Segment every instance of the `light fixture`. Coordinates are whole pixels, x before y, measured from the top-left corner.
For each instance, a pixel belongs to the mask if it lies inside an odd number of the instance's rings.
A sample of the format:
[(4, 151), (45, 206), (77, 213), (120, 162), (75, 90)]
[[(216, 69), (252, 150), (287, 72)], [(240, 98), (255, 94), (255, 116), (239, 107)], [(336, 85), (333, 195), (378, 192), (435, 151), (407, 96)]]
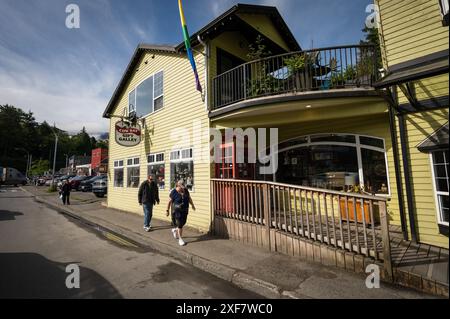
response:
[(306, 107), (307, 109), (312, 108), (312, 105), (306, 105)]

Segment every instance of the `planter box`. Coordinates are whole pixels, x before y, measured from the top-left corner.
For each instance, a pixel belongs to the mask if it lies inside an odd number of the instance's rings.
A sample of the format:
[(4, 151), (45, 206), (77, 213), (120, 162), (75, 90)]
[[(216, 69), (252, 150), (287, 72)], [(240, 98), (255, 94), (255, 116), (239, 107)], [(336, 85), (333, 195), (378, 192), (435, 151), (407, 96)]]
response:
[[(341, 215), (342, 219), (351, 221), (355, 221), (354, 209), (354, 205), (353, 201), (348, 200), (347, 204), (348, 212), (348, 218), (345, 208), (345, 200), (341, 199), (340, 203)], [(369, 203), (365, 202), (364, 203), (364, 215), (366, 224), (369, 225), (373, 223), (371, 219), (370, 212), (370, 208)], [(363, 223), (363, 219), (361, 203), (362, 202), (358, 201), (356, 203), (356, 210), (357, 222), (359, 223)], [(375, 219), (375, 223), (377, 222), (376, 218), (374, 217)], [(372, 208), (375, 210), (375, 207)], [(374, 216), (375, 216), (375, 212), (374, 211)]]

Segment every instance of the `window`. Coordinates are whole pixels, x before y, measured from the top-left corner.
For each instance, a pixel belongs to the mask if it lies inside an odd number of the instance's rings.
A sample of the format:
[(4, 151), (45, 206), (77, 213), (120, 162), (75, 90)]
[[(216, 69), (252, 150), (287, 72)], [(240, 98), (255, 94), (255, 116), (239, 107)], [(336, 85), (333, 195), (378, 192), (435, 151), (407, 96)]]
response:
[(140, 175), (140, 161), (138, 157), (134, 158), (131, 158), (127, 160), (127, 187), (133, 188), (137, 188), (139, 187)]
[(162, 108), (163, 108), (163, 73), (162, 71), (154, 75), (154, 111), (156, 111)]
[(163, 95), (164, 91), (163, 87), (164, 85), (163, 76), (163, 72), (161, 71), (149, 77), (139, 84), (134, 90), (129, 93), (129, 112), (136, 111), (137, 117), (140, 118), (150, 114), (158, 110), (163, 108), (164, 100)]
[(124, 170), (123, 165), (124, 167), (124, 161), (122, 160), (116, 160), (118, 161), (114, 161), (114, 187), (123, 187), (124, 175)]
[(387, 161), (383, 139), (365, 136), (342, 134), (319, 134), (290, 140), (280, 144), (280, 150), (278, 155), (279, 169), (273, 177), (277, 182), (343, 191), (357, 191), (360, 185), (366, 193), (390, 195), (387, 166)]
[(431, 153), (431, 158), (433, 173), (434, 186), (436, 198), (437, 210), (438, 216), (438, 220), (439, 224), (449, 226), (449, 154), (448, 150), (439, 150)]
[(449, 26), (449, 0), (439, 0), (440, 4), (441, 13), (442, 17), (442, 21), (444, 26)]
[(171, 184), (170, 182), (171, 188), (175, 188), (175, 183), (180, 180), (183, 180), (188, 190), (193, 190), (194, 184), (194, 171), (193, 156), (193, 152), (192, 147), (188, 149), (178, 150), (171, 152), (170, 156), (171, 164)]
[(148, 155), (148, 174), (146, 175), (153, 175), (157, 184), (160, 189), (164, 189), (165, 187), (165, 170), (164, 153), (159, 153), (155, 154), (152, 154)]

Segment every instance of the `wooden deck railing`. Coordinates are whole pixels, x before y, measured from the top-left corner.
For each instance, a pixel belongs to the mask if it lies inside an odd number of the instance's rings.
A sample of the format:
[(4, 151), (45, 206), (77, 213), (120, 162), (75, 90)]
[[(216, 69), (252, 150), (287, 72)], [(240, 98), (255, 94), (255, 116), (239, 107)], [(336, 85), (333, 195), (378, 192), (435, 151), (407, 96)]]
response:
[(391, 269), (390, 245), (386, 207), (386, 198), (359, 194), (342, 192), (269, 182), (234, 180), (212, 179), (213, 209), (214, 215), (259, 225), (305, 238), (379, 260), (383, 260), (386, 268)]

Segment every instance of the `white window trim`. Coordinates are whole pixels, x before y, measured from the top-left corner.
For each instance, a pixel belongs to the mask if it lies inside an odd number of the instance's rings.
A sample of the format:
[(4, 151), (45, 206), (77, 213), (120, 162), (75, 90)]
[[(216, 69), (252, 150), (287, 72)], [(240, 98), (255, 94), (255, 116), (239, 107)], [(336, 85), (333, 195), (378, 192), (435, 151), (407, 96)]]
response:
[[(128, 168), (129, 167), (140, 167), (141, 165), (141, 161), (139, 156), (134, 156), (136, 157), (131, 157), (126, 159), (126, 165), (127, 163), (126, 167)], [(139, 159), (139, 164), (134, 164), (134, 160), (137, 159)], [(128, 161), (131, 160), (132, 160), (133, 164), (129, 165), (128, 166)]]
[[(147, 175), (148, 173), (149, 166), (156, 165), (163, 165), (167, 164), (165, 162), (166, 157), (165, 156), (165, 152), (160, 152), (156, 153), (151, 153), (147, 155)], [(158, 155), (162, 155), (160, 154), (164, 155), (164, 160), (162, 161), (156, 161), (157, 154)], [(164, 190), (166, 187), (166, 171), (165, 169), (164, 176), (165, 181), (164, 183), (164, 187), (159, 187), (160, 190)], [(148, 157), (150, 156), (153, 155), (155, 159), (154, 161), (150, 162), (148, 161)]]
[[(390, 198), (392, 195), (391, 191), (389, 169), (386, 148), (386, 143), (384, 138), (373, 136), (360, 134), (332, 133), (322, 133), (318, 134), (314, 134), (302, 136), (297, 137), (286, 140), (279, 143), (280, 144), (297, 139), (304, 137), (308, 138), (306, 143), (301, 143), (278, 150), (278, 154), (289, 150), (296, 149), (300, 147), (306, 147), (318, 145), (327, 145), (346, 146), (355, 147), (357, 152), (358, 170), (360, 184), (364, 185), (364, 179), (362, 163), (361, 152), (362, 148), (380, 152), (384, 153), (385, 161), (388, 192), (387, 194), (375, 194), (375, 196), (384, 197)], [(341, 142), (311, 142), (311, 137), (318, 136), (321, 135), (327, 135), (344, 136), (349, 135), (355, 137), (355, 143)], [(360, 136), (365, 137), (378, 139), (383, 141), (384, 149), (381, 148), (363, 144), (360, 144)], [(275, 175), (274, 176), (274, 180), (276, 180)]]
[[(193, 170), (194, 168), (194, 148), (192, 147), (186, 147), (188, 148), (183, 148), (171, 150), (169, 154), (169, 160), (170, 164), (174, 163), (175, 164), (177, 163), (192, 162), (193, 166)], [(184, 150), (192, 150), (192, 156), (190, 157), (183, 158), (182, 155), (182, 151), (186, 151)], [(180, 155), (180, 159), (173, 160), (170, 158), (173, 151), (174, 152), (175, 152), (178, 151)], [(169, 168), (169, 187), (171, 187), (170, 183), (171, 184), (172, 179), (171, 173), (172, 175), (171, 165)], [(195, 193), (195, 182), (191, 190), (188, 191), (191, 193)]]
[[(125, 182), (125, 172), (124, 168), (125, 160), (124, 160), (120, 159), (122, 160), (116, 160), (114, 162), (114, 168), (113, 166), (114, 173), (114, 177), (112, 182), (113, 186), (113, 188), (124, 188)], [(116, 172), (114, 171), (121, 169), (123, 170), (122, 177), (122, 186), (116, 186), (115, 180)], [(123, 164), (120, 166), (119, 164), (120, 162), (121, 161), (122, 161)], [(118, 166), (116, 166), (116, 162), (118, 165)]]
[(444, 17), (449, 11), (449, 0), (439, 0), (440, 4), (440, 6), (441, 16)]
[(152, 91), (153, 89), (152, 95), (154, 95), (155, 88), (155, 84), (154, 77), (157, 74), (162, 72), (163, 74), (163, 94), (162, 94), (157, 97), (153, 96), (152, 105), (152, 110), (153, 111), (148, 114), (144, 115), (139, 119), (144, 119), (164, 109), (165, 108), (165, 104), (163, 101), (163, 107), (155, 112), (154, 108), (155, 100), (161, 97), (164, 97), (164, 91), (165, 93), (164, 84), (164, 69), (161, 70), (153, 73), (142, 80), (135, 85), (134, 88), (129, 91), (128, 96), (128, 112), (130, 112), (129, 106), (130, 106), (129, 100), (129, 96), (132, 91), (135, 91), (135, 97), (134, 106), (136, 113), (137, 111), (137, 107), (136, 103), (137, 97), (137, 90), (138, 86), (142, 84), (145, 81), (152, 77), (153, 77), (152, 85), (153, 87)]
[[(157, 153), (151, 153), (147, 155), (147, 165), (154, 164), (165, 164), (165, 152), (159, 152)], [(161, 155), (161, 153), (164, 157), (164, 160), (162, 161), (156, 161), (157, 155)], [(148, 157), (150, 156), (154, 156), (155, 160), (151, 162), (148, 161)]]
[(441, 225), (445, 226), (449, 226), (449, 223), (447, 222), (442, 221), (442, 215), (440, 209), (439, 195), (445, 195), (449, 196), (449, 192), (438, 192), (436, 186), (436, 180), (434, 162), (433, 157), (433, 153), (438, 151), (434, 151), (429, 153), (430, 165), (431, 166), (433, 191), (434, 195), (436, 212), (438, 224)]
[[(141, 161), (139, 156), (133, 156), (135, 157), (130, 157), (126, 159), (126, 169), (127, 167), (126, 174), (126, 180), (124, 174), (124, 181), (125, 179), (126, 183), (124, 183), (125, 187), (131, 189), (135, 189), (139, 187), (131, 187), (128, 185), (130, 175), (129, 177), (129, 168), (138, 168), (140, 169), (139, 174), (139, 183), (141, 179), (140, 175), (141, 173)], [(134, 160), (137, 159), (139, 159), (139, 164), (134, 164)], [(128, 160), (132, 160), (133, 162), (133, 164), (132, 165), (128, 165)]]

